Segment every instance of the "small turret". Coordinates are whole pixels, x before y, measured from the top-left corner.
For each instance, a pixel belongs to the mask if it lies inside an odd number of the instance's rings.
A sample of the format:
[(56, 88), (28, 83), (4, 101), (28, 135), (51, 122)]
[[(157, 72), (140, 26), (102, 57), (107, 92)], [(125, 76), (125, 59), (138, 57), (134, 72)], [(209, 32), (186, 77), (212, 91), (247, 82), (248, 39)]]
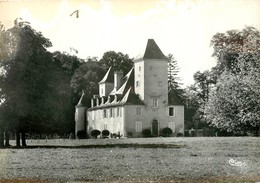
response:
[(82, 138), (86, 137), (86, 106), (84, 104), (84, 91), (83, 91), (80, 99), (78, 103), (75, 107), (75, 137), (78, 138)]

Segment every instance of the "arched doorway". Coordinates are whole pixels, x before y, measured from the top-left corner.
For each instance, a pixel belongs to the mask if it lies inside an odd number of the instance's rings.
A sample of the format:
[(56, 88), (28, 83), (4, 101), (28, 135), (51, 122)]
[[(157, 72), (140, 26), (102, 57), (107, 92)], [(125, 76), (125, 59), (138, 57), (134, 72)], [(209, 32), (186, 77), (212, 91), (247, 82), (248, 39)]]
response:
[(159, 124), (157, 120), (153, 120), (152, 123), (151, 128), (152, 136), (156, 136), (156, 138), (159, 134)]

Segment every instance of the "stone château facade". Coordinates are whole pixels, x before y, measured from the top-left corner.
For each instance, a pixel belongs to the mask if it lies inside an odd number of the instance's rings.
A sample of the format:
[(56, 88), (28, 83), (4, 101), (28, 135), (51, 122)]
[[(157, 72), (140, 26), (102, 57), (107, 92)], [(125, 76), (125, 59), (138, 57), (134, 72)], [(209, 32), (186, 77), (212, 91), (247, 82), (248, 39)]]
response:
[(75, 118), (76, 123), (75, 128), (76, 133), (83, 130), (90, 134), (92, 130), (96, 129), (100, 131), (107, 130), (112, 134), (115, 133), (125, 137), (141, 137), (143, 129), (150, 129), (153, 136), (159, 136), (162, 129), (168, 127), (172, 129), (174, 137), (179, 133), (184, 133), (184, 106), (178, 103), (168, 96), (168, 89), (167, 66), (168, 59), (162, 52), (153, 39), (149, 39), (144, 53), (136, 58), (134, 60), (134, 66), (124, 77), (122, 72), (118, 71), (114, 71), (111, 67), (107, 72), (104, 77), (99, 83), (99, 95), (94, 95), (91, 101), (91, 107), (87, 109), (82, 103), (84, 93), (76, 107)]

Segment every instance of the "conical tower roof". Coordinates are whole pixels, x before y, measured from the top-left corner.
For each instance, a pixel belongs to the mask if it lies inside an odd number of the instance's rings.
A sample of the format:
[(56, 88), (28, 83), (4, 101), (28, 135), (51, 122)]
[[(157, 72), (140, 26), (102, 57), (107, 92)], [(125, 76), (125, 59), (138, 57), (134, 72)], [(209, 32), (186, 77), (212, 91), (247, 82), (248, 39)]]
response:
[(85, 103), (84, 105), (85, 101), (84, 103), (85, 99), (84, 95), (85, 96), (84, 91), (82, 91), (82, 93), (82, 94), (80, 99), (77, 105), (75, 106), (78, 107), (86, 107)]
[(137, 56), (134, 60), (135, 61), (147, 59), (157, 59), (168, 60), (168, 59), (162, 52), (154, 40), (155, 39), (148, 39), (147, 45), (144, 53), (141, 54)]

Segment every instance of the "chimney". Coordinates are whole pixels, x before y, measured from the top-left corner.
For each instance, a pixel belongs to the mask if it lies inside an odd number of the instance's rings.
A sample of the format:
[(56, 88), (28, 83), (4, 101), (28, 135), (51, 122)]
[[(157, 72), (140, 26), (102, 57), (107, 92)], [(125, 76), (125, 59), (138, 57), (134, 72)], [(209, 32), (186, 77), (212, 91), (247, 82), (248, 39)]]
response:
[(114, 88), (116, 92), (119, 88), (120, 88), (123, 76), (123, 72), (121, 71), (115, 71), (114, 74)]

